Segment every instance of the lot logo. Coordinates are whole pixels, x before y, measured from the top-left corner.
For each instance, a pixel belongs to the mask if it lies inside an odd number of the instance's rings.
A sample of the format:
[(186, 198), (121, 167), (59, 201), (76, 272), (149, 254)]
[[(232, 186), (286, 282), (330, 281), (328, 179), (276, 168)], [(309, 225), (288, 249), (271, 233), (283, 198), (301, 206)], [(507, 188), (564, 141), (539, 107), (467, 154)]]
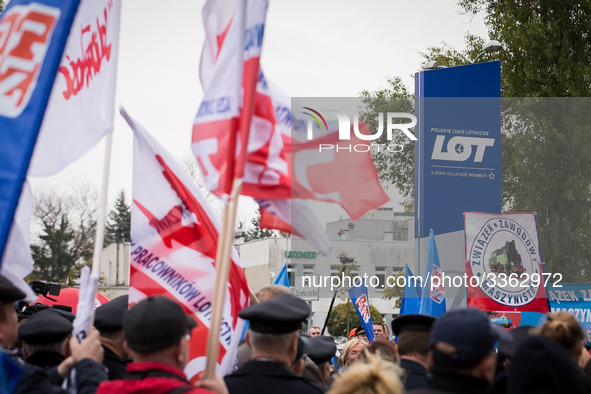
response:
[(61, 13), (60, 9), (39, 4), (33, 3), (26, 5), (17, 5), (5, 12), (0, 23), (0, 115), (13, 118), (18, 117), (26, 107), (36, 86), (40, 71), (56, 25)]
[(475, 163), (480, 163), (483, 159), (486, 147), (492, 147), (495, 141), (494, 138), (484, 138), (457, 136), (450, 138), (447, 143), (446, 152), (443, 152), (443, 145), (445, 140), (445, 136), (439, 134), (436, 138), (431, 159), (436, 160), (456, 161), (461, 162), (468, 160), (472, 154), (472, 147), (475, 145), (476, 149), (474, 160)]

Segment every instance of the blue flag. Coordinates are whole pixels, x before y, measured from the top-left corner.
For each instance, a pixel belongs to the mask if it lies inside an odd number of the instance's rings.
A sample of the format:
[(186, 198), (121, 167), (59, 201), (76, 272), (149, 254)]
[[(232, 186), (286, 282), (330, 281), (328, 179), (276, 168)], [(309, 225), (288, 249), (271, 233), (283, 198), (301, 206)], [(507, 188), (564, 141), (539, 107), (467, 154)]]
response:
[(433, 231), (431, 228), (427, 249), (427, 257), (426, 268), (422, 290), (420, 308), (419, 313), (436, 317), (440, 316), (446, 312), (446, 308), (445, 293), (442, 281), (442, 273)]
[(411, 314), (415, 314), (419, 313), (420, 307), (420, 299), (422, 291), (420, 280), (416, 279), (406, 263), (405, 282), (406, 284), (403, 293), (400, 310), (400, 315)]
[(284, 265), (280, 271), (274, 282), (275, 285), (282, 285), (287, 287), (290, 288), (290, 284), (289, 279), (287, 268), (287, 264), (284, 264)]
[(11, 0), (0, 17), (0, 29), (3, 33), (0, 45), (0, 142), (0, 169), (0, 191), (0, 259), (3, 252), (37, 137), (72, 23), (78, 7), (80, 0)]
[(369, 305), (369, 299), (366, 284), (362, 282), (360, 286), (353, 286), (348, 289), (352, 301), (359, 316), (367, 338), (369, 342), (373, 342), (375, 338), (373, 330), (373, 325), (370, 312)]

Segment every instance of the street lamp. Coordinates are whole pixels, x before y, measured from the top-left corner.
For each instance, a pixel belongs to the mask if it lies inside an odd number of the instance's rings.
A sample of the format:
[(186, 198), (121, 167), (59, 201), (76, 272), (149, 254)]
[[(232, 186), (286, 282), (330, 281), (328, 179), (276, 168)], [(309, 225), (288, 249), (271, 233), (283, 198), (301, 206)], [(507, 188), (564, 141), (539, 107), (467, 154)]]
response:
[(441, 62), (435, 61), (429, 61), (422, 67), (424, 71), (425, 70), (430, 70), (437, 69), (448, 68), (440, 63)]
[(493, 53), (501, 50), (502, 49), (502, 45), (499, 41), (495, 40), (490, 40), (492, 41), (487, 42), (484, 47), (482, 52), (480, 53), (479, 54), (473, 62), (473, 64), (477, 63), (478, 59), (482, 56), (487, 53)]
[[(335, 253), (341, 264), (341, 270), (339, 275), (342, 279), (344, 273), (346, 270), (349, 264), (355, 262), (354, 258), (348, 257), (346, 253), (342, 251), (338, 251)], [(324, 335), (329, 319), (331, 311), (333, 307), (335, 299), (337, 294), (341, 287), (335, 289), (328, 311), (321, 333), (321, 335)]]

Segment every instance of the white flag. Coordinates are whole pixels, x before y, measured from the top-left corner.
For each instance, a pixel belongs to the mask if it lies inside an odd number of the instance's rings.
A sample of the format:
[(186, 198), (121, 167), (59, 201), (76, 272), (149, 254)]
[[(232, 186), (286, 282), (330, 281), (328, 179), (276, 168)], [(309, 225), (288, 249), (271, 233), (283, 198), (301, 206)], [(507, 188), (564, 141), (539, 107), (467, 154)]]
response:
[(39, 176), (47, 176), (55, 174), (77, 159), (93, 147), (106, 132), (113, 129), (115, 86), (119, 40), (120, 0), (82, 0), (72, 26), (53, 87), (28, 170), (28, 175)]

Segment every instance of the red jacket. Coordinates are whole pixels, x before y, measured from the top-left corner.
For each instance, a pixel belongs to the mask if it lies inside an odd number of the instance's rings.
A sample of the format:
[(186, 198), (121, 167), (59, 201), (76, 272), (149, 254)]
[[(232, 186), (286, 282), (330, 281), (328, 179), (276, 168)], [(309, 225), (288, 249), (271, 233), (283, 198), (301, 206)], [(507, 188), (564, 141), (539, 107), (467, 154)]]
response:
[[(127, 365), (127, 379), (107, 381), (101, 383), (96, 392), (98, 394), (105, 394), (118, 393), (125, 394), (129, 393), (144, 394), (161, 394), (168, 393), (181, 387), (191, 387), (191, 385), (187, 380), (186, 376), (182, 370), (178, 368), (164, 364), (148, 362), (133, 362)], [(211, 393), (210, 391), (202, 388), (193, 388), (182, 393), (195, 394), (202, 394)]]

